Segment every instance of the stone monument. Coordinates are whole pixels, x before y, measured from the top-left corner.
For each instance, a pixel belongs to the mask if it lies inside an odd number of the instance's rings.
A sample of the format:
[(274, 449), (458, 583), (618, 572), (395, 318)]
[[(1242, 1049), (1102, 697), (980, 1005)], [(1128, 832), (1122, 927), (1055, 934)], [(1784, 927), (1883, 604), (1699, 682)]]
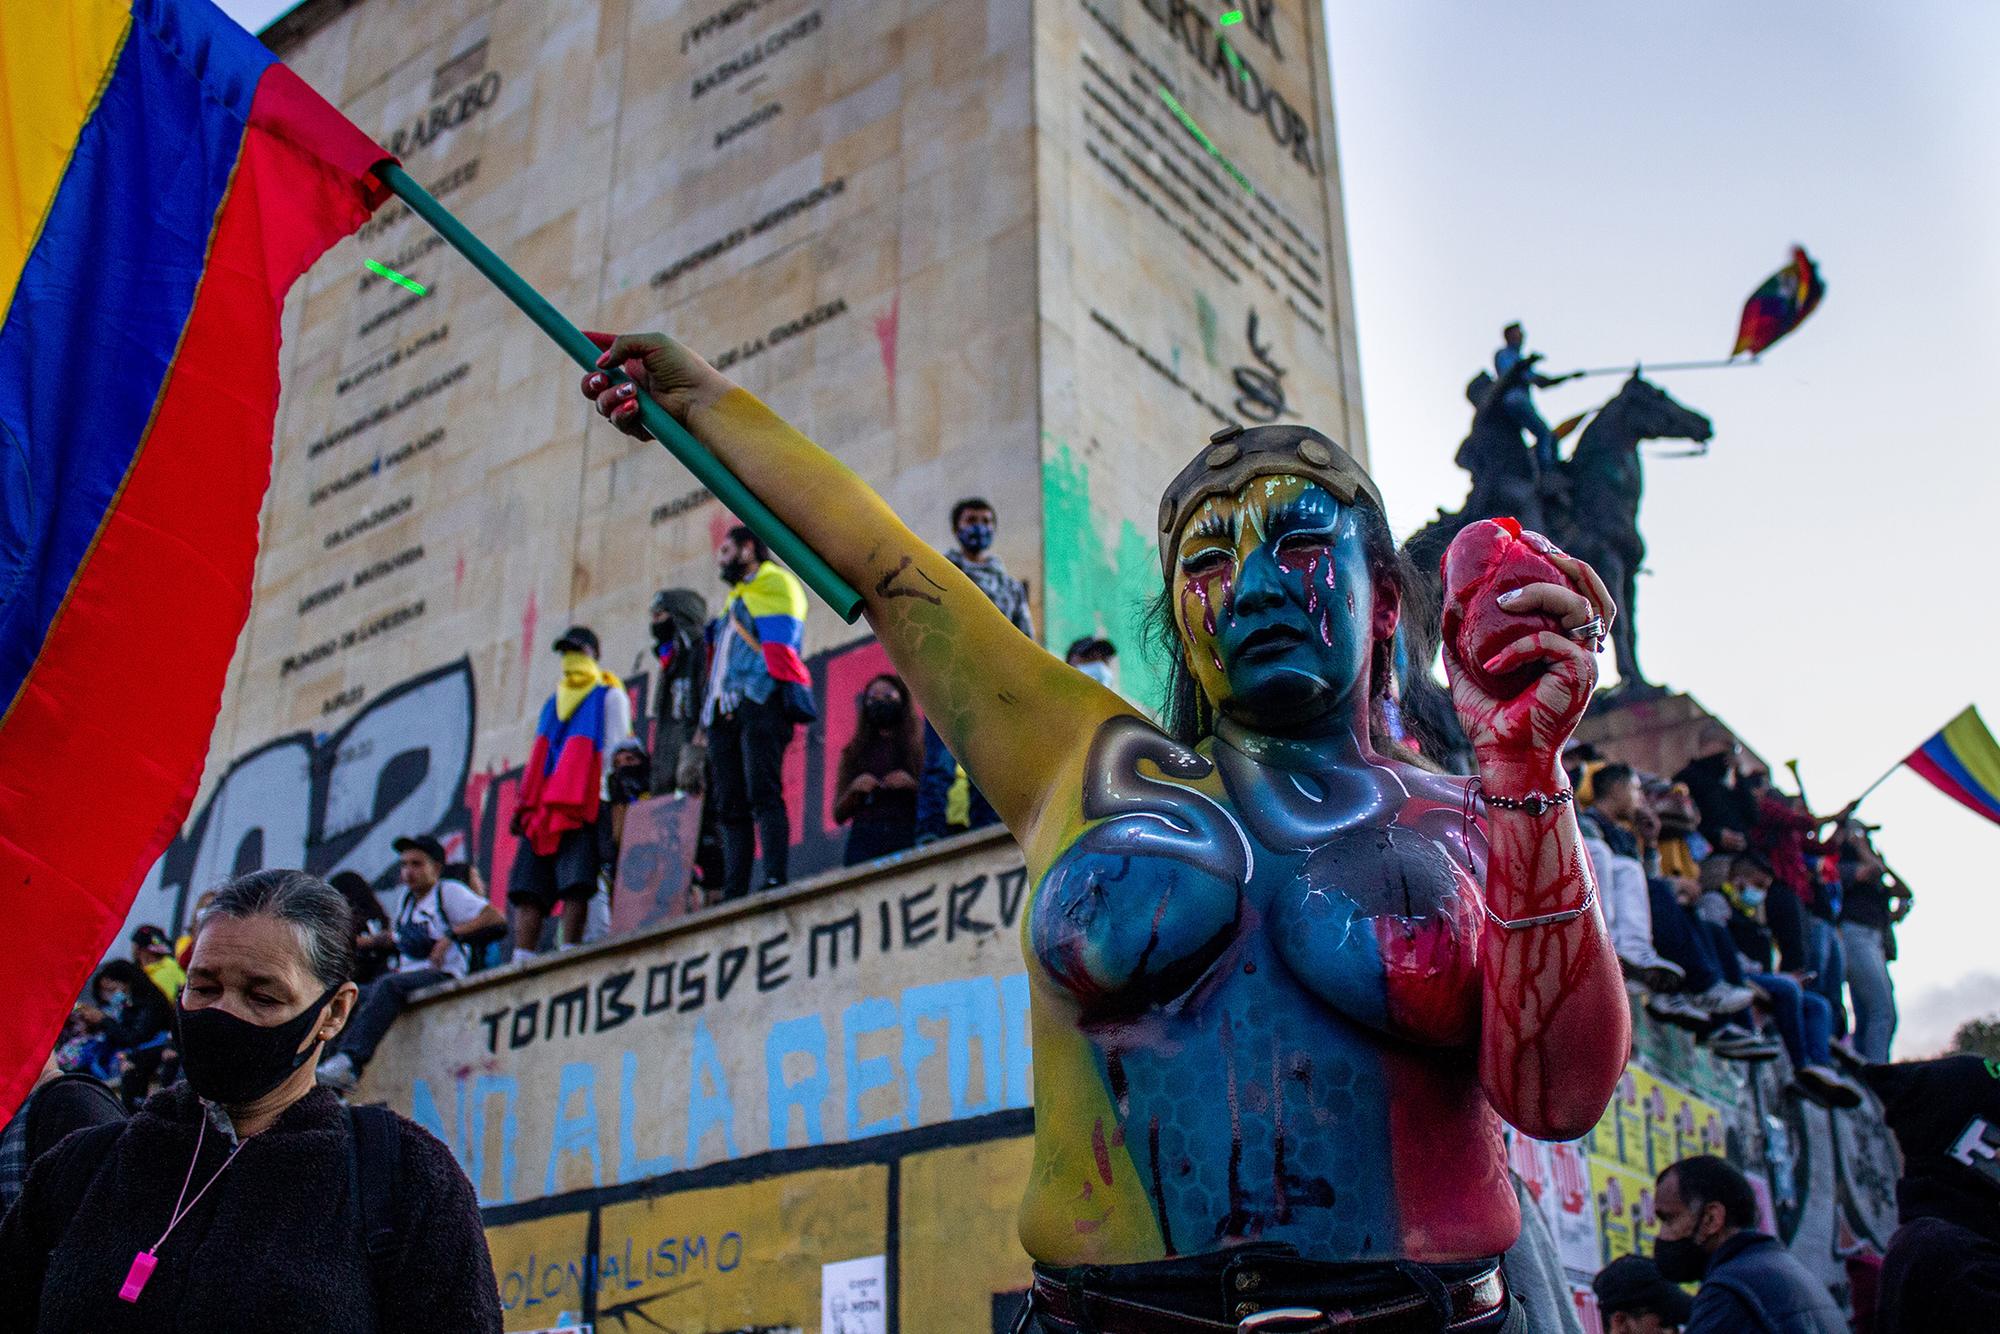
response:
[[(1029, 585), (1045, 643), (1099, 633), (1119, 643), (1128, 691), (1147, 692), (1138, 602), (1158, 582), (1151, 535), (1160, 486), (1190, 448), (1225, 423), (1304, 419), (1366, 457), (1323, 21), (1316, 2), (1259, 0), (1233, 11), (1153, 0), (306, 0), (264, 32), (266, 42), (584, 328), (671, 330), (839, 454), (939, 544), (953, 500), (977, 493), (999, 508), (999, 554)], [(265, 863), (386, 876), (394, 835), (433, 829), (501, 889), (513, 853), (506, 821), (535, 710), (553, 683), (552, 637), (564, 624), (591, 624), (648, 717), (647, 601), (663, 585), (722, 591), (709, 553), (728, 516), (665, 452), (593, 424), (565, 359), (422, 223), (394, 201), (301, 281), (285, 314), (281, 411), (253, 607), (234, 662), (196, 815), (140, 894), (134, 920), (175, 924), (195, 895), (234, 870)], [(884, 662), (872, 639), (815, 604), (806, 641), (824, 716), (789, 756), (795, 875), (839, 860), (830, 784), (861, 686)]]

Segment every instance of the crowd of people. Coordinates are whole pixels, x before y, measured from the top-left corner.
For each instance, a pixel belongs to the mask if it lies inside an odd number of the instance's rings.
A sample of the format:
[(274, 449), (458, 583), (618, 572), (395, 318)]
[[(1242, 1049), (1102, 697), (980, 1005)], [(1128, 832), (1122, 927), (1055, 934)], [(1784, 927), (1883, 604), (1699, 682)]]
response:
[(1601, 759), (1590, 745), (1572, 746), (1566, 760), (1607, 923), (1634, 999), (1658, 1020), (1690, 1029), (1719, 1057), (1753, 1063), (1788, 1056), (1796, 1093), (1830, 1108), (1854, 1108), (1863, 1098), (1849, 1071), (1887, 1060), (1896, 1017), (1887, 963), (1894, 957), (1893, 925), (1909, 910), (1911, 891), (1883, 862), (1868, 827), (1849, 810), (1817, 816), (1800, 797), (1774, 789), (1767, 769), (1718, 726), (1705, 738), (1701, 754), (1672, 776), (1646, 775), (1627, 764)]
[[(1734, 1164), (1705, 1154), (1670, 1164), (1656, 1179), (1653, 1206), (1658, 1229), (1653, 1256), (1619, 1256), (1596, 1275), (1592, 1284), (1605, 1334), (1964, 1334), (1992, 1328), (2000, 1299), (2000, 1062), (1962, 1053), (1926, 1061), (1868, 1065), (1862, 1076), (1880, 1098), (1904, 1165), (1896, 1187), (1899, 1225), (1882, 1256), (1851, 1261), (1850, 1315), (1770, 1231), (1749, 1181)], [(1691, 1297), (1684, 1285), (1700, 1285)]]
[[(819, 717), (803, 657), (805, 590), (749, 529), (735, 528), (717, 549), (726, 595), (717, 615), (695, 589), (661, 589), (650, 605), (657, 689), (650, 749), (633, 734), (631, 699), (589, 626), (570, 626), (554, 641), (558, 681), (539, 712), (511, 829), (519, 840), (501, 916), (472, 865), (453, 861), (435, 834), (414, 830), (394, 840), (400, 895), (390, 899), (353, 871), (332, 876), (352, 959), (338, 970), (359, 988), (313, 1053), (312, 1083), (351, 1093), (390, 1027), (416, 993), (508, 958), (521, 959), (601, 935), (629, 808), (640, 799), (684, 792), (707, 798), (693, 878), (700, 901), (716, 904), (787, 883), (789, 836), (783, 758), (798, 729)], [(1851, 808), (1826, 816), (1773, 786), (1767, 769), (1718, 726), (1679, 772), (1655, 776), (1576, 744), (1564, 755), (1603, 912), (1633, 1000), (1660, 1021), (1690, 1029), (1717, 1057), (1750, 1063), (1788, 1058), (1795, 1095), (1836, 1110), (1859, 1107), (1865, 1080), (1905, 1119), (1956, 1115), (1918, 1066), (1884, 1067), (1896, 1017), (1888, 967), (1910, 895)], [(1698, 1157), (1669, 1166), (1656, 1183), (1657, 1255), (1620, 1257), (1596, 1277), (1597, 1300), (1608, 1334), (1848, 1329), (1826, 1291), (1758, 1223), (1756, 1200), (1739, 1170), (1719, 1158)], [(0, 1205), (21, 1191), (29, 1166), (68, 1128), (120, 1122), (184, 1075), (175, 1006), (188, 982), (194, 940), (146, 924), (130, 935), (130, 956), (103, 964), (74, 1012), (34, 1094), (0, 1139)], [(852, 866), (996, 822), (996, 815), (893, 672), (880, 673), (859, 692), (853, 732), (839, 743), (832, 813), (849, 831), (844, 862)], [(1905, 1190), (1903, 1234), (1926, 1241), (1890, 1251), (1877, 1330), (1939, 1328), (1907, 1313), (1940, 1309), (1928, 1283), (1938, 1253), (1966, 1256), (1972, 1275), (1988, 1274), (2000, 1231), (1977, 1183), (1936, 1165), (1962, 1163), (1992, 1179), (2000, 1111), (1983, 1103), (1986, 1131), (1898, 1130), (1915, 1173), (1931, 1184)], [(992, 554), (997, 511), (972, 497), (952, 507), (953, 561), (1026, 637), (1034, 634), (1026, 587)], [(1068, 646), (1066, 661), (1115, 691), (1117, 648), (1089, 636)], [(235, 907), (204, 894), (193, 920), (263, 911), (233, 885)], [(1954, 1076), (1976, 1099), (1995, 1095), (1959, 1067)]]

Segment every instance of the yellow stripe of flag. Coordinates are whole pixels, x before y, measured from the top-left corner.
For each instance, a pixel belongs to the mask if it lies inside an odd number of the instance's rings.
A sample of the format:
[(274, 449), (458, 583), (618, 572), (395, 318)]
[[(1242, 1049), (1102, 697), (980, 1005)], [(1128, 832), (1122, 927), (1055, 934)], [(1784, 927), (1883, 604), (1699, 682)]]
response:
[(1973, 706), (1969, 706), (1941, 730), (1940, 734), (1955, 757), (1976, 782), (1991, 796), (2000, 799), (2000, 747)]
[(132, 19), (130, 4), (119, 0), (5, 0), (0, 5), (0, 318), (9, 307), (32, 248), (37, 240), (82, 131), (114, 69)]

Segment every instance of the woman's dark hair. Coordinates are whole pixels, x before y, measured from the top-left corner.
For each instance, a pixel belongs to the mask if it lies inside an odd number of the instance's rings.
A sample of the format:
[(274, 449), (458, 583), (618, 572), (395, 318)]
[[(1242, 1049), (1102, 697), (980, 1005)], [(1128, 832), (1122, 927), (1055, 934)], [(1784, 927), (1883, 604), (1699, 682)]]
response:
[[(1369, 574), (1394, 589), (1400, 604), (1399, 631), (1405, 660), (1414, 665), (1398, 694), (1396, 669), (1397, 639), (1375, 641), (1369, 666), (1369, 740), (1377, 752), (1411, 763), (1434, 767), (1425, 756), (1443, 753), (1444, 739), (1432, 736), (1422, 720), (1435, 710), (1411, 707), (1414, 695), (1443, 695), (1443, 689), (1429, 676), (1427, 664), (1437, 657), (1436, 616), (1431, 590), (1396, 544), (1383, 515), (1368, 503), (1353, 506), (1360, 520)], [(1186, 664), (1170, 584), (1148, 608), (1144, 639), (1154, 653), (1168, 663), (1165, 695), (1159, 714), (1165, 731), (1190, 748), (1215, 732), (1215, 711)], [(1401, 718), (1401, 734), (1392, 724), (1392, 716)]]
[(307, 969), (328, 988), (349, 981), (354, 971), (354, 917), (346, 897), (326, 881), (301, 870), (267, 869), (240, 876), (220, 887), (205, 922), (221, 917), (245, 920), (259, 916), (272, 916), (294, 928)]
[(328, 882), (348, 903), (353, 924), (358, 928), (371, 921), (388, 921), (388, 915), (368, 881), (356, 872), (347, 869), (329, 877)]
[(871, 679), (857, 697), (858, 722), (854, 734), (840, 752), (835, 791), (842, 793), (859, 773), (863, 755), (874, 735), (863, 714), (862, 705), (869, 691), (878, 683), (886, 682), (894, 687), (904, 704), (903, 716), (891, 735), (902, 768), (914, 776), (921, 773), (923, 762), (923, 746), (918, 718), (908, 687), (898, 674), (882, 673)]

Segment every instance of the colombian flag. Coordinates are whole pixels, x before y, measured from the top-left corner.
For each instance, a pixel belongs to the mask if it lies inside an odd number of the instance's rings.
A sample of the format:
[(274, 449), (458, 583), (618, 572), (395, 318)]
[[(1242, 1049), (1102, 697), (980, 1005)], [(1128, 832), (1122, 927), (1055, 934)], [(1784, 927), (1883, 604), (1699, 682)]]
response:
[(183, 820), (198, 783), (227, 667), (247, 613), (277, 400), (280, 311), (288, 287), (326, 248), (362, 223), (386, 194), (369, 170), (388, 156), (207, 0), (5, 0), (0, 5), (0, 600), (0, 908), (28, 966), (15, 970), (0, 1036), (0, 1117), (12, 1112), (36, 1074), (76, 993), (120, 926), (138, 885)]
[(545, 702), (517, 796), (517, 806), (522, 818), (522, 832), (537, 856), (552, 856), (559, 850), (562, 834), (592, 824), (600, 810), (607, 693), (624, 685), (608, 675), (605, 683), (592, 688), (566, 720), (560, 714), (556, 697)]
[(1949, 796), (1993, 822), (2000, 825), (2000, 747), (1974, 707), (1969, 706), (1930, 739), (1907, 757), (1903, 762)]
[(1817, 266), (1803, 248), (1794, 246), (1790, 263), (1766, 280), (1746, 301), (1739, 320), (1739, 332), (1731, 356), (1748, 355), (1754, 358), (1801, 325), (1823, 298), (1825, 287)]
[(764, 561), (749, 581), (732, 588), (722, 613), (746, 631), (746, 638), (760, 647), (766, 669), (773, 679), (782, 683), (810, 686), (811, 677), (802, 657), (804, 621), (807, 610), (806, 592), (799, 579), (773, 562)]

